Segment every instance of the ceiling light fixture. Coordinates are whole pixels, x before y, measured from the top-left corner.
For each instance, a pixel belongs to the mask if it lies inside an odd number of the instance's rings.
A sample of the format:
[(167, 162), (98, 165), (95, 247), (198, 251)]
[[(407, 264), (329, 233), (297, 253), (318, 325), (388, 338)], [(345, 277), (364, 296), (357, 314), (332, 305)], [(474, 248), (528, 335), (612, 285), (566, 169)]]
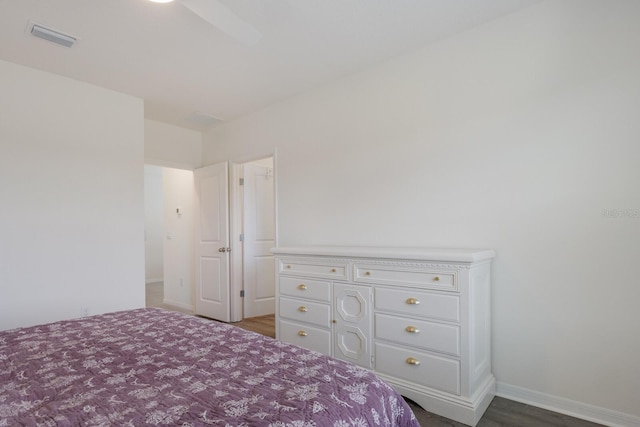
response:
[(35, 36), (44, 39), (61, 45), (67, 47), (73, 46), (77, 39), (77, 38), (60, 32), (43, 26), (38, 24), (33, 24), (30, 29), (30, 33)]

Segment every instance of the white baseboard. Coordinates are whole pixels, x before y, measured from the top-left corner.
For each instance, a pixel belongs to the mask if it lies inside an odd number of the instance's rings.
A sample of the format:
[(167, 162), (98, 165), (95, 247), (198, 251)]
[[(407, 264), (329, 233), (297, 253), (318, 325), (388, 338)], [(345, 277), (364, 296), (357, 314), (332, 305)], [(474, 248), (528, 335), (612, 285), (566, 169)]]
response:
[(499, 382), (497, 384), (496, 395), (511, 400), (527, 404), (593, 422), (613, 427), (640, 427), (640, 417), (615, 411), (539, 392)]
[(167, 299), (163, 299), (163, 304), (166, 305), (174, 307), (193, 312), (194, 311), (194, 307), (193, 305), (175, 301), (169, 300)]

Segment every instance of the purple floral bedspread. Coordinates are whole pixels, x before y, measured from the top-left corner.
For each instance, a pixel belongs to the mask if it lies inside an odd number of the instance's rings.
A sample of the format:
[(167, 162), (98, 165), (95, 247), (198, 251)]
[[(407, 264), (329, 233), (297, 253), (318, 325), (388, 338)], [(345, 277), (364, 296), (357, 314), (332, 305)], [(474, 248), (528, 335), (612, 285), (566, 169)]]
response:
[(331, 426), (335, 427), (370, 426), (420, 426), (407, 404), (393, 389), (369, 371), (313, 352), (226, 324), (158, 309), (139, 309), (32, 327), (0, 332), (0, 426), (62, 426), (153, 425), (191, 426), (265, 426), (284, 427)]

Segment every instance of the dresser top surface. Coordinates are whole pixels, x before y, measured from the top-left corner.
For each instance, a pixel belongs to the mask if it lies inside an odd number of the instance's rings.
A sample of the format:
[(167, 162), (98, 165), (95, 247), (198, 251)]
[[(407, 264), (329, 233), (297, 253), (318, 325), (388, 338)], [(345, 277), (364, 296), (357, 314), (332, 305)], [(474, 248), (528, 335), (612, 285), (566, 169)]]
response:
[(361, 258), (409, 259), (412, 260), (431, 261), (460, 262), (470, 263), (488, 260), (495, 256), (495, 252), (490, 249), (435, 248), (415, 247), (365, 247), (343, 246), (292, 246), (286, 247), (271, 248), (271, 252), (277, 255), (296, 255)]

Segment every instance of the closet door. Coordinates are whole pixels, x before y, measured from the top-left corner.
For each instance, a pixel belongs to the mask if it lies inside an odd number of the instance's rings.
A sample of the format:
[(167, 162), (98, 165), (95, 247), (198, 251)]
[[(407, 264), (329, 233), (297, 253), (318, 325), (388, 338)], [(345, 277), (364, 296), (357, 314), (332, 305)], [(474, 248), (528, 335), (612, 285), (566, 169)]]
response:
[(372, 315), (372, 289), (367, 286), (362, 286), (334, 283), (334, 356), (366, 368), (372, 368), (372, 336), (371, 331)]

